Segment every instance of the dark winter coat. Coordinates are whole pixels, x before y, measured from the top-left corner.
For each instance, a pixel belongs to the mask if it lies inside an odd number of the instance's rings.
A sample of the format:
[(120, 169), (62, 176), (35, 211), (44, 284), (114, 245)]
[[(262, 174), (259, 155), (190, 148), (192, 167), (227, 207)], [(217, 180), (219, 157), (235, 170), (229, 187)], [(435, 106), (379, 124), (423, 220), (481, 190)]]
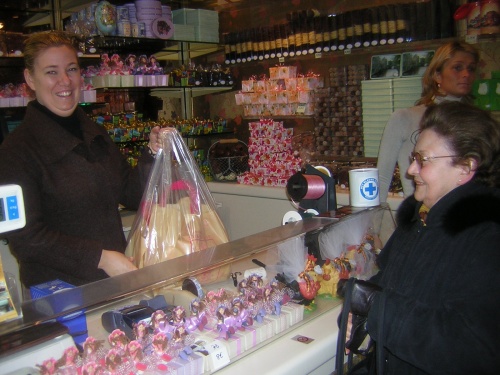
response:
[(368, 327), (371, 338), (376, 338), (380, 328), (379, 320), (383, 311), (383, 327), (382, 340), (386, 353), (385, 374), (500, 374), (499, 338), (500, 331), (500, 190), (486, 187), (471, 182), (455, 189), (437, 202), (430, 210), (424, 227), (419, 219), (418, 210), (421, 204), (411, 197), (404, 201), (397, 213), (397, 228), (378, 258), (381, 272), (372, 279), (384, 288), (385, 303), (383, 307), (381, 295), (377, 296), (369, 314)]
[(138, 208), (153, 159), (145, 153), (136, 169), (131, 168), (103, 127), (96, 124), (78, 107), (76, 111), (76, 119), (80, 123), (82, 139), (66, 129), (51, 116), (41, 110), (38, 103), (29, 103), (23, 123), (5, 139), (0, 148), (0, 184), (15, 183), (22, 187), (27, 220), (25, 228), (6, 234), (12, 251), (19, 263), (21, 280), (26, 287), (59, 278), (75, 286), (105, 278), (107, 274), (97, 268), (103, 249), (125, 252), (126, 244), (118, 208), (120, 203), (127, 207)]

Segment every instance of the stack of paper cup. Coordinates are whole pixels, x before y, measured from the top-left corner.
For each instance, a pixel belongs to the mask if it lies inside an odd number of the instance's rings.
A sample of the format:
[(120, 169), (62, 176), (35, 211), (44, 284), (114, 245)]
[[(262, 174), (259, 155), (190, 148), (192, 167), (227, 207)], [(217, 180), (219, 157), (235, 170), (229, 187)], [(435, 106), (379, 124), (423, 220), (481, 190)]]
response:
[(354, 169), (349, 171), (350, 204), (354, 207), (370, 207), (380, 205), (378, 174), (378, 168), (365, 168), (363, 169)]

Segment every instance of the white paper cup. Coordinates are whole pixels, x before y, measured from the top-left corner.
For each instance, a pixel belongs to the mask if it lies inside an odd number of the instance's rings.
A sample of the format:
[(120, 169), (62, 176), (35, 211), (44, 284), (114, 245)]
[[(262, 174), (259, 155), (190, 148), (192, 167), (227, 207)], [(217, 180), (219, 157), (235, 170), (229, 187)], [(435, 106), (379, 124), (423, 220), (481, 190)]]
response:
[(354, 207), (370, 207), (380, 205), (378, 174), (378, 168), (365, 168), (363, 169), (354, 169), (349, 171), (350, 204)]

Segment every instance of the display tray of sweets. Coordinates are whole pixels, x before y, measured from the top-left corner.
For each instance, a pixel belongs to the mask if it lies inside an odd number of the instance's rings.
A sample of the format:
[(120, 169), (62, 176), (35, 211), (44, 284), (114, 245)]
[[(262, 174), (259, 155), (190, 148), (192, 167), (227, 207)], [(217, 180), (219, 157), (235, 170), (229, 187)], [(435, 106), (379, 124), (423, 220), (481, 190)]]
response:
[[(336, 298), (330, 298), (315, 302), (315, 311), (311, 312), (308, 307), (293, 301), (294, 291), (274, 278), (268, 281), (256, 272), (240, 279), (238, 283), (233, 280), (210, 285), (212, 289), (205, 293), (198, 285), (200, 298), (186, 290), (174, 289), (162, 290), (152, 300), (163, 301), (153, 303), (152, 315), (131, 324), (125, 329), (111, 329), (105, 319), (106, 313), (88, 317), (89, 337), (83, 344), (80, 353), (73, 347), (67, 348), (61, 358), (48, 358), (37, 365), (40, 374), (86, 373), (92, 369), (108, 374), (131, 374), (135, 373), (158, 374), (210, 374), (256, 350), (285, 334), (291, 327), (295, 327), (342, 303)], [(134, 297), (127, 306), (117, 306), (114, 311), (124, 311), (133, 306), (148, 305)]]

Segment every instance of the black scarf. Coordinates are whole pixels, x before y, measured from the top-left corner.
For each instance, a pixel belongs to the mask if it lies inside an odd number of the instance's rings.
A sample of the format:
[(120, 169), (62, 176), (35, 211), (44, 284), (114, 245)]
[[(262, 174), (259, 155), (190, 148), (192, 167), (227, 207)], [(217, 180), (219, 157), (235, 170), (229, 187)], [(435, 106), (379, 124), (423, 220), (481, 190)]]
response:
[(83, 134), (80, 122), (77, 114), (75, 110), (70, 116), (64, 117), (58, 115), (49, 110), (48, 108), (38, 102), (38, 100), (34, 100), (33, 104), (36, 108), (51, 118), (55, 122), (79, 139), (83, 141)]

